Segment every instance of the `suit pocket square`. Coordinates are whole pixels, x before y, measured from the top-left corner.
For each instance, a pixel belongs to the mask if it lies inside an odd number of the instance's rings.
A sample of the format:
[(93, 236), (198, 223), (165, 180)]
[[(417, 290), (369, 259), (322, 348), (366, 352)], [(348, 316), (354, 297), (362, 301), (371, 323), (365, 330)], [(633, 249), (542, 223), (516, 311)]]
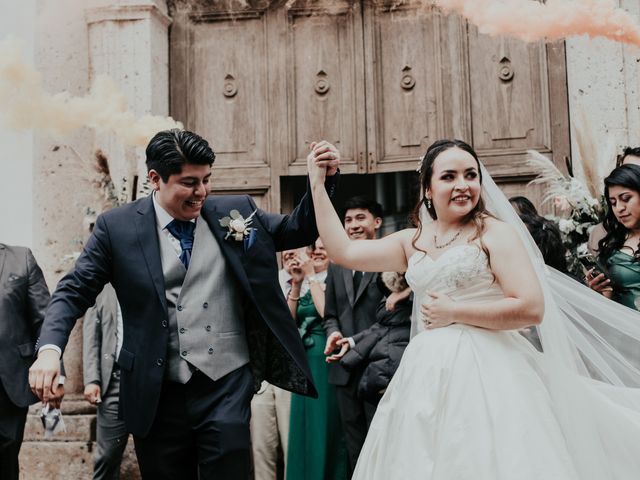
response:
[(257, 236), (257, 230), (254, 228), (252, 228), (249, 233), (244, 239), (244, 251), (247, 252), (254, 244), (256, 240)]

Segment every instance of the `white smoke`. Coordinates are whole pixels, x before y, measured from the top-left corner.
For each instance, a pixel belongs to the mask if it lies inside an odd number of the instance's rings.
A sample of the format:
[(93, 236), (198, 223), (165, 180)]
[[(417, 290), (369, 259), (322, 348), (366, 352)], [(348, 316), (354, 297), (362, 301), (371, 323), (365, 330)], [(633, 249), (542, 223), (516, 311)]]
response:
[(146, 115), (138, 118), (129, 110), (125, 96), (110, 78), (105, 76), (97, 76), (89, 94), (82, 97), (75, 97), (66, 92), (51, 94), (44, 90), (41, 75), (35, 68), (24, 61), (17, 41), (9, 39), (0, 42), (0, 120), (11, 128), (40, 130), (56, 135), (66, 134), (85, 125), (100, 131), (115, 133), (125, 145), (136, 146), (145, 146), (153, 135), (159, 131), (172, 128), (183, 128), (182, 124), (169, 117)]

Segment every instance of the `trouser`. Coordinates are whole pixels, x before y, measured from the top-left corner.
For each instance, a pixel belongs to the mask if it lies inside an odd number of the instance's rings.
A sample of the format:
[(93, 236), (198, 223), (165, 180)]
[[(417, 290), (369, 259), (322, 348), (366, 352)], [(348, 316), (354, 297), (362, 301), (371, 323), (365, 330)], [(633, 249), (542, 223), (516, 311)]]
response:
[(128, 436), (124, 421), (118, 418), (119, 393), (120, 389), (120, 369), (115, 365), (108, 387), (102, 397), (102, 403), (98, 406), (96, 436), (96, 453), (94, 459), (94, 480), (118, 480), (120, 476), (120, 468), (123, 454), (127, 444)]
[(18, 407), (11, 402), (0, 380), (0, 478), (8, 480), (18, 480), (19, 476), (19, 465), (18, 458), (23, 438), (28, 408), (24, 407)]
[(283, 457), (286, 463), (288, 447), (288, 439), (290, 415), (291, 393), (265, 382), (262, 383), (261, 390), (255, 394), (251, 402), (251, 419), (250, 426), (255, 480), (276, 480), (278, 476), (278, 457), (279, 447), (282, 448)]
[(368, 402), (358, 399), (357, 392), (360, 379), (360, 375), (352, 374), (347, 384), (342, 386), (336, 386), (336, 392), (339, 409), (345, 434), (349, 463), (349, 472), (352, 473), (355, 467), (360, 452), (364, 443), (368, 429), (376, 410), (376, 406)]
[(253, 394), (253, 376), (248, 363), (214, 382), (200, 371), (196, 371), (186, 385), (167, 381), (163, 385), (154, 422), (148, 435), (144, 438), (133, 436), (141, 474), (144, 479), (163, 480), (244, 480), (248, 478), (250, 468), (250, 401)]

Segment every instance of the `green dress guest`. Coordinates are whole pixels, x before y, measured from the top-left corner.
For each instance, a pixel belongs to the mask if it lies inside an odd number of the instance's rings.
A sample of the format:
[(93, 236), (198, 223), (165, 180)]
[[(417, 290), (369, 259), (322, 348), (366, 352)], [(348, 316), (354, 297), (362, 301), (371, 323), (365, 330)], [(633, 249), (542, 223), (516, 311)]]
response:
[(632, 163), (625, 163), (613, 170), (604, 180), (604, 195), (607, 205), (603, 226), (606, 233), (598, 243), (597, 254), (600, 265), (604, 266), (605, 273), (600, 269), (592, 269), (586, 272), (586, 281), (589, 287), (607, 297), (632, 309), (639, 310), (640, 302), (640, 165)]
[(633, 256), (621, 251), (616, 251), (607, 259), (608, 274), (613, 290), (613, 295), (612, 299), (632, 309), (640, 310), (640, 270), (640, 263)]
[[(319, 239), (313, 249), (308, 249), (306, 254), (301, 251), (299, 269), (292, 268), (292, 287), (287, 297), (288, 303), (295, 317), (304, 342), (310, 367), (319, 395), (317, 399), (292, 394), (290, 424), (286, 474), (287, 480), (347, 480), (347, 451), (334, 387), (328, 383), (328, 365), (325, 360), (324, 349), (326, 341), (325, 332), (321, 325), (321, 314), (324, 309), (324, 280), (328, 263), (328, 259)], [(309, 289), (303, 289), (302, 280), (306, 274)]]

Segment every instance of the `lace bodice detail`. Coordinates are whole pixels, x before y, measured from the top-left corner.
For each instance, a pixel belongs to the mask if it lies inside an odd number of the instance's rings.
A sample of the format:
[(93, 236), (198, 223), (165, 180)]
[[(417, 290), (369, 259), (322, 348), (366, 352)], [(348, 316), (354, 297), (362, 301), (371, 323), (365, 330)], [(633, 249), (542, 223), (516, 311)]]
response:
[(424, 329), (422, 322), (418, 321), (416, 312), (421, 304), (430, 300), (425, 292), (436, 292), (446, 294), (455, 301), (469, 303), (483, 303), (503, 298), (504, 294), (489, 267), (486, 253), (476, 245), (469, 244), (451, 247), (435, 260), (421, 252), (417, 252), (409, 258), (406, 280), (414, 292), (414, 314), (412, 320), (412, 335)]

